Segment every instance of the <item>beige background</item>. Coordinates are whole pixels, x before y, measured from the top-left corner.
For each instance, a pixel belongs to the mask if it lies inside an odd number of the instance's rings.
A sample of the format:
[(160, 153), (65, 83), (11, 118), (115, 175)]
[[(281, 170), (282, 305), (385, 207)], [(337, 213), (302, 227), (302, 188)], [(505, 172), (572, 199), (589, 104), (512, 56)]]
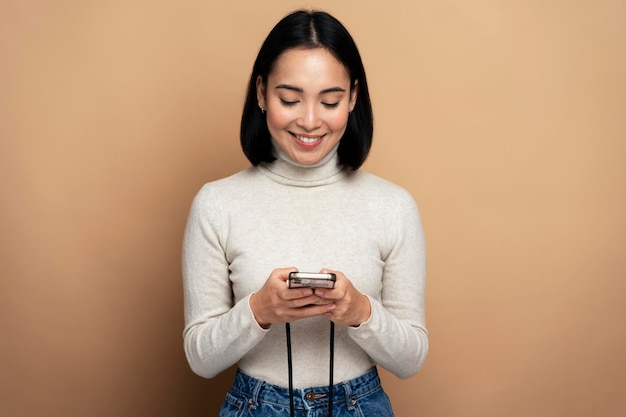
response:
[(344, 22), (359, 44), (368, 73), (376, 119), (374, 148), (365, 168), (407, 187), (421, 207), (428, 245), (427, 315), (432, 348), (422, 373), (404, 382), (384, 372), (383, 378), (399, 417), (582, 416), (618, 416), (626, 412), (626, 303), (626, 167), (626, 0), (561, 0), (279, 1), (96, 1), (0, 0), (0, 416), (214, 416), (233, 372), (206, 381), (190, 372), (182, 351), (182, 297), (179, 258), (182, 233), (191, 199), (202, 184), (247, 167), (238, 145), (238, 125), (246, 81), (261, 40), (280, 17), (298, 6), (314, 5), (332, 12)]

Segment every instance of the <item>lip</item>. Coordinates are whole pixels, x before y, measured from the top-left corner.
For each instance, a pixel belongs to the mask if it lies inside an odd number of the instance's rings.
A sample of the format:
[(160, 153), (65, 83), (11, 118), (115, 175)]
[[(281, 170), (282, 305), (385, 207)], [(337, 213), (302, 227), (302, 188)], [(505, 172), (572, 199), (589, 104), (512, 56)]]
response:
[[(325, 135), (310, 135), (298, 134), (290, 132), (296, 143), (301, 147), (309, 149), (317, 147), (322, 141)], [(316, 139), (313, 141), (309, 142), (302, 139)]]

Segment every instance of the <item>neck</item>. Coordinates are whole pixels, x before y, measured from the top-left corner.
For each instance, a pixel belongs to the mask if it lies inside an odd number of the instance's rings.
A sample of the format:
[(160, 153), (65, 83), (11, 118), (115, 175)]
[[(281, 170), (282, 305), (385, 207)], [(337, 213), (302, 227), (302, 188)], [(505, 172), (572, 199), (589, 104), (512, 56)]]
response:
[(260, 167), (269, 175), (271, 179), (277, 182), (288, 185), (302, 187), (310, 187), (323, 185), (335, 182), (341, 179), (345, 175), (346, 169), (339, 164), (337, 152), (338, 145), (327, 155), (317, 163), (310, 165), (301, 164), (292, 159), (278, 147), (276, 143), (272, 140), (275, 155), (277, 159), (274, 162), (261, 164)]

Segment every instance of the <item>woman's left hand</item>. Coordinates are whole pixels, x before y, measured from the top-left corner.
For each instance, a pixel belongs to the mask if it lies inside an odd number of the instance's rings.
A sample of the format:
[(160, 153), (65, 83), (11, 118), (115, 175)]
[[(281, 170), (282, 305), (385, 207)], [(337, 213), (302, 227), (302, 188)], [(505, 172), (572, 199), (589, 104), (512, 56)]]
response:
[(336, 276), (336, 281), (333, 289), (323, 288), (316, 288), (314, 294), (324, 300), (330, 300), (335, 303), (329, 305), (329, 310), (325, 315), (336, 324), (357, 327), (369, 319), (371, 312), (371, 306), (368, 297), (363, 294), (354, 287), (349, 279), (341, 272), (323, 269), (321, 273), (334, 273)]

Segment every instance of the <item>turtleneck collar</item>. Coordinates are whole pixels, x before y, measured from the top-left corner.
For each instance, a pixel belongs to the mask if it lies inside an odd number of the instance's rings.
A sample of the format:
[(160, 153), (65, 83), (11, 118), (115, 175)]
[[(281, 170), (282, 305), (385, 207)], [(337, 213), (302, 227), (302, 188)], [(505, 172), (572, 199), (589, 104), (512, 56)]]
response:
[(271, 163), (263, 163), (259, 165), (262, 171), (274, 181), (286, 185), (302, 187), (311, 187), (324, 185), (336, 182), (343, 178), (347, 169), (340, 165), (337, 152), (338, 144), (332, 151), (316, 164), (310, 165), (301, 164), (291, 159), (272, 139), (274, 153), (277, 159)]

